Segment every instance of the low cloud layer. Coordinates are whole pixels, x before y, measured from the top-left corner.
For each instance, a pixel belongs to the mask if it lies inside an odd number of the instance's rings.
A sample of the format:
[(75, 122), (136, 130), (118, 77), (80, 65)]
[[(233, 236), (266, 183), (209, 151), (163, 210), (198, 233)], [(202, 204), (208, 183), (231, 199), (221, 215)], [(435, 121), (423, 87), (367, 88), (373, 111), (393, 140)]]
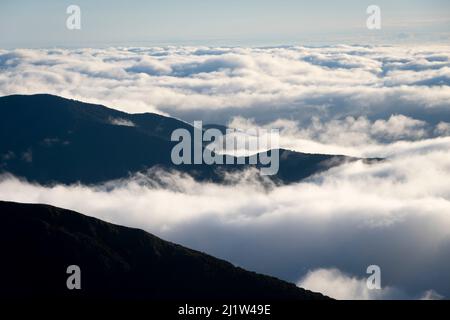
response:
[[(187, 176), (157, 172), (158, 180), (154, 180), (151, 175), (138, 175), (128, 180), (113, 181), (103, 185), (90, 187), (81, 185), (45, 187), (28, 183), (9, 176), (3, 176), (0, 186), (0, 198), (4, 200), (46, 203), (72, 209), (116, 223), (142, 228), (169, 240), (216, 255), (248, 269), (274, 275), (293, 282), (303, 279), (300, 283), (313, 287), (330, 278), (329, 274), (307, 274), (318, 269), (336, 269), (351, 278), (364, 279), (367, 266), (375, 264), (381, 266), (383, 294), (376, 297), (360, 288), (360, 284), (352, 280), (346, 292), (336, 291), (337, 296), (368, 298), (390, 298), (400, 294), (404, 297), (418, 298), (429, 293), (450, 297), (450, 185), (450, 143), (439, 148), (399, 155), (386, 162), (370, 165), (359, 162), (346, 164), (298, 184), (268, 188), (260, 185), (249, 175), (237, 185), (220, 185), (196, 182)], [(330, 285), (331, 290), (348, 279), (339, 274)]]
[[(301, 126), (311, 123), (313, 117), (317, 117), (326, 122), (351, 116), (356, 118), (365, 117), (373, 121), (380, 119), (388, 120), (392, 114), (399, 114), (435, 125), (441, 121), (450, 122), (450, 112), (448, 108), (450, 97), (450, 46), (406, 47), (368, 46), (339, 46), (318, 48), (294, 46), (290, 47), (254, 48), (164, 47), (142, 48), (19, 50), (0, 50), (0, 95), (19, 93), (51, 93), (90, 102), (100, 103), (129, 112), (158, 112), (182, 118), (188, 121), (201, 120), (214, 123), (225, 124), (234, 117), (254, 118), (260, 125), (280, 119), (297, 120)], [(395, 138), (400, 133), (391, 131)]]
[(99, 103), (128, 112), (154, 112), (178, 117), (187, 121), (201, 120), (205, 123), (240, 125), (245, 121), (264, 128), (281, 128), (284, 139), (283, 147), (305, 152), (336, 153), (360, 156), (387, 156), (385, 145), (400, 142), (422, 140), (450, 136), (450, 46), (418, 47), (361, 46), (306, 47), (292, 46), (288, 47), (258, 48), (162, 47), (144, 48), (68, 49), (34, 50), (28, 49), (0, 50), (0, 95), (14, 94), (51, 93), (88, 102)]
[(313, 291), (321, 292), (335, 299), (344, 300), (356, 300), (399, 299), (406, 299), (405, 295), (398, 290), (388, 287), (377, 289), (369, 289), (366, 283), (366, 279), (349, 276), (337, 269), (317, 269), (306, 274), (298, 283), (299, 286), (308, 288)]
[[(189, 121), (224, 124), (237, 128), (280, 129), (281, 147), (306, 152), (351, 155), (365, 157), (388, 157), (387, 161), (370, 165), (359, 162), (349, 163), (296, 184), (285, 186), (261, 186), (252, 172), (233, 178), (234, 185), (221, 185), (196, 182), (188, 176), (165, 172), (138, 174), (129, 179), (93, 186), (80, 185), (43, 187), (4, 174), (0, 180), (0, 200), (47, 203), (79, 211), (111, 222), (145, 229), (164, 238), (226, 259), (245, 268), (277, 276), (338, 298), (423, 298), (450, 297), (450, 123), (450, 47), (337, 46), (317, 48), (294, 46), (267, 48), (224, 48), (190, 47), (23, 50), (0, 50), (0, 95), (14, 94), (51, 93), (88, 102), (98, 103), (129, 112), (154, 112), (171, 115)], [(363, 282), (367, 265), (381, 266), (383, 291), (367, 291)], [(136, 124), (122, 119), (109, 119), (114, 125), (131, 126)], [(31, 153), (26, 155), (27, 161), (32, 161)]]
[[(379, 119), (375, 121), (371, 121), (365, 117), (356, 117), (349, 116), (340, 120), (323, 121), (316, 117), (312, 118), (311, 124), (301, 127), (298, 122), (290, 120), (280, 119), (264, 125), (259, 125), (252, 119), (246, 119), (239, 117), (234, 118), (227, 124), (231, 128), (235, 128), (245, 132), (245, 130), (257, 130), (257, 132), (267, 132), (273, 129), (277, 129), (279, 133), (279, 143), (280, 147), (301, 152), (327, 154), (342, 154), (359, 157), (379, 157), (388, 158), (408, 153), (418, 153), (432, 149), (437, 150), (450, 143), (450, 123), (440, 122), (434, 127), (423, 121), (414, 119), (401, 115), (391, 115), (387, 120)], [(261, 134), (260, 139), (264, 141), (265, 137)]]
[(421, 295), (413, 296), (409, 296), (397, 288), (387, 286), (379, 288), (372, 288), (367, 285), (367, 278), (360, 278), (346, 274), (335, 268), (329, 269), (317, 269), (309, 272), (298, 282), (298, 286), (308, 288), (313, 291), (321, 292), (335, 299), (344, 300), (390, 300), (403, 299), (439, 300), (444, 297), (433, 290), (426, 290)]

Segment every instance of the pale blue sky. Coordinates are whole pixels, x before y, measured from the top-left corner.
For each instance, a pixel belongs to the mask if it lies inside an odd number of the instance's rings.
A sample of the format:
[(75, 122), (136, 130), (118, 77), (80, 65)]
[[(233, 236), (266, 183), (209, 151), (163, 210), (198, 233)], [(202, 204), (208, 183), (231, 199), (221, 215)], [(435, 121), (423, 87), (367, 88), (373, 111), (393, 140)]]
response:
[[(391, 42), (450, 42), (450, 1), (446, 0), (357, 0), (307, 0), (164, 0), (158, 1), (130, 0), (126, 1), (88, 0), (0, 0), (0, 47), (5, 48), (17, 47), (92, 46), (173, 44), (237, 45), (314, 44)], [(64, 24), (67, 18), (66, 9), (69, 4), (80, 5), (82, 14), (82, 30), (68, 31)], [(366, 9), (369, 4), (375, 4), (381, 7), (382, 17), (382, 30), (370, 31), (366, 29), (365, 24), (367, 16)]]

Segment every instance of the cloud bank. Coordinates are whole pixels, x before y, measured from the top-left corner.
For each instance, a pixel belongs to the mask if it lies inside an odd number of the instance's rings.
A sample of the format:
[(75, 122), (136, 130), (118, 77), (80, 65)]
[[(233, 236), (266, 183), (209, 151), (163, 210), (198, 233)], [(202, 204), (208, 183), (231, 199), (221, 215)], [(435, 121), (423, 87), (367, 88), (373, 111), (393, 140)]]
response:
[(385, 300), (390, 299), (405, 299), (406, 297), (396, 289), (389, 287), (378, 289), (369, 289), (366, 284), (366, 279), (358, 278), (347, 275), (336, 269), (318, 269), (307, 273), (297, 284), (301, 287), (305, 287), (317, 292), (321, 292), (335, 299), (344, 300), (374, 300), (381, 299)]
[(382, 155), (374, 150), (361, 150), (366, 145), (382, 145), (402, 141), (412, 141), (450, 135), (450, 46), (404, 47), (378, 46), (343, 46), (305, 47), (299, 46), (255, 48), (225, 47), (175, 47), (80, 49), (34, 49), (0, 50), (0, 95), (42, 93), (51, 93), (88, 102), (99, 103), (128, 112), (154, 112), (177, 117), (188, 121), (201, 120), (205, 123), (236, 124), (236, 119), (249, 119), (259, 126), (269, 127), (280, 126), (286, 131), (286, 140), (295, 141), (281, 146), (306, 152), (341, 153), (352, 155)]
[[(280, 129), (281, 147), (306, 152), (340, 154), (367, 157), (388, 157), (387, 161), (370, 165), (359, 162), (349, 163), (296, 184), (284, 186), (261, 186), (251, 171), (240, 177), (230, 177), (236, 184), (224, 185), (196, 182), (188, 176), (165, 172), (138, 174), (129, 179), (91, 186), (78, 185), (43, 187), (4, 174), (0, 180), (0, 200), (47, 203), (79, 211), (115, 223), (142, 228), (167, 239), (226, 259), (245, 268), (277, 276), (338, 298), (378, 299), (383, 298), (429, 298), (450, 297), (450, 113), (450, 46), (409, 47), (373, 46), (352, 46), (314, 47), (291, 46), (267, 48), (185, 47), (121, 48), (96, 49), (0, 50), (0, 95), (14, 94), (51, 93), (88, 102), (99, 103), (128, 112), (154, 112), (178, 117), (188, 121), (201, 120), (237, 128)], [(365, 269), (372, 264), (381, 266), (383, 290), (376, 292), (364, 288)], [(131, 126), (136, 124), (122, 119), (109, 119), (114, 125)]]
[(18, 93), (52, 93), (71, 98), (108, 105), (129, 112), (157, 112), (179, 117), (189, 121), (200, 120), (224, 124), (234, 117), (255, 118), (257, 123), (265, 123), (282, 118), (299, 121), (302, 125), (314, 116), (327, 120), (348, 116), (387, 120), (391, 114), (402, 114), (415, 119), (436, 122), (437, 113), (443, 113), (449, 123), (450, 46), (406, 47), (368, 46), (343, 46), (317, 48), (297, 46), (265, 48), (154, 47), (150, 48), (118, 48), (98, 49), (0, 50), (0, 95)]
[(335, 299), (342, 300), (403, 300), (407, 299), (426, 300), (442, 300), (444, 297), (433, 290), (427, 290), (418, 296), (409, 296), (397, 288), (389, 287), (375, 288), (369, 289), (366, 282), (368, 278), (360, 278), (346, 274), (335, 268), (325, 269), (320, 268), (309, 272), (298, 282), (298, 286), (308, 288), (313, 291), (321, 292)]

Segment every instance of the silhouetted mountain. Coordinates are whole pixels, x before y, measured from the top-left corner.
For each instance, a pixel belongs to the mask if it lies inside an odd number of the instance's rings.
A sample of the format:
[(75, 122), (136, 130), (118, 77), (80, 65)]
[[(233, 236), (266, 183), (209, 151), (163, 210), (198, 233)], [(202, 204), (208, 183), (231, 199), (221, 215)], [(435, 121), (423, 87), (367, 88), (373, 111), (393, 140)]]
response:
[[(0, 201), (0, 246), (2, 261), (0, 265), (0, 273), (2, 277), (0, 288), (0, 297), (15, 298), (37, 297), (42, 298), (52, 297), (63, 298), (73, 297), (88, 298), (164, 299), (190, 301), (198, 299), (207, 300), (227, 299), (240, 300), (306, 300), (328, 299), (325, 296), (299, 288), (292, 284), (267, 276), (243, 270), (227, 262), (210, 256), (160, 239), (141, 230), (115, 225), (71, 211), (45, 205), (23, 204)], [(66, 273), (69, 265), (78, 265), (81, 270), (81, 290), (68, 290), (66, 284), (67, 279), (70, 275)]]
[[(7, 172), (42, 184), (79, 182), (89, 184), (126, 177), (133, 173), (156, 167), (179, 170), (191, 174), (198, 180), (223, 181), (223, 173), (241, 170), (251, 165), (188, 165), (174, 166), (170, 157), (172, 148), (176, 143), (169, 140), (174, 129), (183, 128), (193, 132), (192, 126), (179, 120), (151, 113), (137, 114), (129, 114), (99, 105), (89, 104), (50, 95), (40, 95), (13, 95), (0, 98), (0, 172)], [(280, 168), (278, 174), (271, 178), (281, 183), (294, 182), (329, 168), (356, 159), (343, 156), (305, 154), (280, 149)]]

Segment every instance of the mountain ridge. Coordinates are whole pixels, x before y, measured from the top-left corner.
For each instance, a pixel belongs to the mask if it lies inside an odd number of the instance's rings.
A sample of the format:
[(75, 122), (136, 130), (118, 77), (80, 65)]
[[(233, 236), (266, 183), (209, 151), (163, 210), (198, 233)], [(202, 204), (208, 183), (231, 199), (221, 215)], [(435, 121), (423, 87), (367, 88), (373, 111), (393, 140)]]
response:
[[(224, 173), (238, 172), (259, 165), (174, 165), (170, 158), (171, 150), (176, 143), (169, 140), (173, 130), (181, 128), (192, 131), (192, 126), (180, 120), (152, 113), (130, 114), (100, 105), (86, 103), (47, 94), (35, 95), (11, 95), (0, 98), (0, 172), (12, 174), (30, 181), (45, 184), (59, 183), (68, 184), (77, 183), (94, 184), (128, 177), (135, 173), (158, 167), (165, 170), (175, 170), (186, 173), (201, 181), (224, 182)], [(280, 149), (280, 168), (278, 174), (269, 178), (276, 183), (289, 183), (296, 182), (340, 164), (359, 159), (340, 155), (326, 155), (302, 153)], [(218, 127), (213, 124), (205, 127)]]
[[(113, 224), (69, 210), (42, 204), (28, 204), (0, 201), (0, 216), (2, 220), (0, 227), (0, 249), (2, 253), (2, 261), (0, 271), (3, 276), (0, 297), (9, 298), (35, 298), (130, 299), (174, 300), (179, 299), (187, 301), (204, 300), (273, 300), (277, 301), (322, 300), (329, 298), (275, 278), (248, 271), (234, 266), (230, 263), (161, 239), (142, 230)], [(68, 290), (66, 286), (67, 273), (66, 268), (70, 265), (78, 265), (81, 270), (81, 290)]]

